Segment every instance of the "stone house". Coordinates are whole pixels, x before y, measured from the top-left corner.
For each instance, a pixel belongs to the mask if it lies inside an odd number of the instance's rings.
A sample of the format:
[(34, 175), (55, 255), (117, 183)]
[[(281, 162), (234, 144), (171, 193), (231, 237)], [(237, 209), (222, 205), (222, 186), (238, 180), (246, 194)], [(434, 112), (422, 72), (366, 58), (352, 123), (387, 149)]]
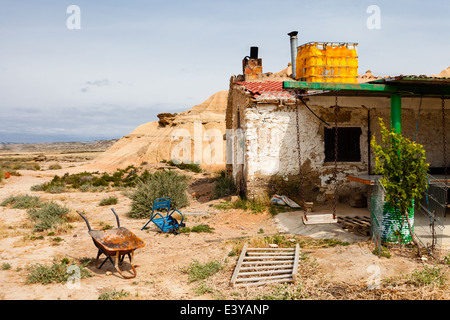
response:
[[(368, 186), (348, 178), (374, 174), (374, 156), (370, 146), (371, 136), (379, 134), (379, 117), (388, 125), (391, 119), (391, 98), (387, 95), (359, 95), (355, 92), (316, 90), (309, 90), (304, 96), (296, 97), (294, 91), (285, 89), (283, 82), (293, 80), (287, 73), (281, 74), (260, 73), (257, 77), (245, 74), (231, 77), (228, 95), (228, 103), (226, 112), (227, 150), (227, 173), (234, 180), (241, 194), (250, 197), (256, 197), (274, 192), (279, 192), (280, 182), (284, 181), (287, 186), (299, 177), (299, 153), (301, 158), (304, 187), (305, 200), (323, 204), (334, 197), (334, 186), (333, 177), (335, 165), (334, 158), (337, 156), (337, 166), (338, 196), (340, 202), (349, 202), (354, 194), (368, 195)], [(444, 126), (450, 119), (450, 113), (442, 108), (442, 99), (435, 97), (402, 96), (401, 101), (401, 119), (403, 135), (423, 145), (433, 173), (442, 173), (443, 167), (447, 167), (450, 156), (446, 154), (447, 164), (443, 159), (443, 133), (450, 137), (450, 125)], [(335, 121), (339, 127), (337, 155), (334, 147)], [(297, 122), (300, 141), (300, 151), (297, 142)], [(336, 103), (339, 107), (336, 116), (334, 111)], [(294, 182), (290, 187), (295, 188)]]

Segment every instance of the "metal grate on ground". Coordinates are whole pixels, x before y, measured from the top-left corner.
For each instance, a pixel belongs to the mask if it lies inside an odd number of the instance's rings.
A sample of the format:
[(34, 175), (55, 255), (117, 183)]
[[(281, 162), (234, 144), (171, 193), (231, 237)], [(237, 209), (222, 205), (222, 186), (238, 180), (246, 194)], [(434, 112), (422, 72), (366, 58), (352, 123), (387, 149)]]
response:
[(298, 243), (295, 248), (248, 248), (247, 243), (243, 248), (230, 282), (231, 286), (255, 286), (281, 282), (286, 283), (295, 282), (298, 268), (300, 248)]

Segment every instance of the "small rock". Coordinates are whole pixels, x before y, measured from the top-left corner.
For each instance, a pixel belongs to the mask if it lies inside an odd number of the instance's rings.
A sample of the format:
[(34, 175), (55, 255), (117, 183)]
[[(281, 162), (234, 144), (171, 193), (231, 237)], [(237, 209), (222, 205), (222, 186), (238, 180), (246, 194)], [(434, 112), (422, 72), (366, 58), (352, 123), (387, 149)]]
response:
[(106, 276), (108, 276), (112, 275), (112, 272), (110, 271), (106, 271), (105, 275), (106, 273)]
[(269, 244), (269, 247), (274, 248), (278, 248), (278, 245), (276, 244)]

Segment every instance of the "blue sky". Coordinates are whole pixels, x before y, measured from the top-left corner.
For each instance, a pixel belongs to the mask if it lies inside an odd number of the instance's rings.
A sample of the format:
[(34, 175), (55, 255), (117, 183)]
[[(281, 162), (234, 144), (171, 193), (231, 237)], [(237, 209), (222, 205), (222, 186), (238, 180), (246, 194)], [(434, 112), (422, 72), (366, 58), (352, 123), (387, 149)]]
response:
[[(285, 68), (290, 60), (290, 53), (288, 31), (299, 30), (299, 44), (311, 41), (329, 41), (358, 42), (359, 72), (363, 73), (369, 69), (376, 75), (423, 74), (436, 74), (450, 66), (450, 1), (383, 1), (368, 0), (314, 1), (210, 1), (70, 0), (10, 1), (0, 0), (0, 105), (2, 124), (0, 128), (0, 142), (47, 142), (120, 138), (141, 124), (156, 120), (158, 113), (184, 111), (202, 102), (215, 92), (228, 89), (230, 76), (241, 72), (242, 58), (249, 54), (250, 46), (258, 46), (264, 72), (277, 72)], [(71, 15), (66, 12), (70, 4), (80, 7), (80, 29), (72, 30), (67, 28), (66, 21)], [(366, 10), (371, 4), (380, 7), (380, 29), (369, 29), (366, 22), (370, 15)]]

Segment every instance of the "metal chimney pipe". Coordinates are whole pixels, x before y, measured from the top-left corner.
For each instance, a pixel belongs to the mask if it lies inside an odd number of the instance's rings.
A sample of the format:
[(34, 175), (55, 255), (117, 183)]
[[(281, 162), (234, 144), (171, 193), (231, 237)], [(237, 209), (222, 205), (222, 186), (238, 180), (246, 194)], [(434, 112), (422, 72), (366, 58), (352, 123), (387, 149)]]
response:
[(297, 34), (298, 36), (298, 31), (293, 31), (287, 34), (290, 36), (291, 54), (291, 62), (292, 72), (292, 76), (295, 80), (296, 76), (296, 62), (298, 43), (298, 39)]
[(258, 59), (258, 47), (251, 47), (250, 50), (250, 59)]

